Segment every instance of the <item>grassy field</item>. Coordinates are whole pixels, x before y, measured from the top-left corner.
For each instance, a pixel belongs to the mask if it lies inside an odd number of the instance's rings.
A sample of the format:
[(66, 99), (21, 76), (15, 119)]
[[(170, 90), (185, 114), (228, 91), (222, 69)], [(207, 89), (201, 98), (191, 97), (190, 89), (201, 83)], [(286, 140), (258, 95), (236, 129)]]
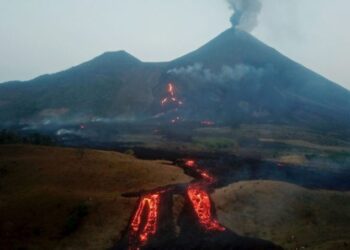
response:
[(320, 131), (288, 126), (260, 125), (250, 125), (242, 124), (236, 127), (193, 127), (184, 125), (162, 128), (153, 134), (142, 132), (136, 135), (127, 133), (119, 137), (120, 142), (137, 142), (147, 148), (165, 148), (172, 151), (195, 152), (204, 152), (227, 153), (245, 157), (250, 157), (279, 162), (284, 164), (301, 165), (322, 168), (337, 168), (342, 169), (347, 168), (350, 163), (350, 139), (345, 137), (341, 134)]
[(341, 167), (350, 164), (350, 131), (338, 131), (335, 129), (331, 131), (327, 131), (294, 126), (263, 124), (257, 124), (253, 125), (249, 124), (223, 125), (218, 124), (211, 126), (205, 126), (198, 123), (184, 121), (183, 123), (162, 125), (156, 124), (131, 123), (101, 124), (88, 124), (82, 133), (93, 142), (96, 141), (102, 144), (109, 143), (126, 147), (141, 147), (151, 149), (160, 149), (177, 152), (181, 151), (187, 154), (202, 152), (233, 154), (244, 157), (251, 157), (299, 165), (301, 164), (305, 165), (325, 167)]
[(122, 198), (121, 193), (151, 189), (164, 185), (191, 181), (190, 178), (183, 174), (180, 169), (169, 166), (167, 162), (138, 160), (132, 156), (111, 152), (79, 149), (59, 148), (36, 146), (6, 145), (0, 147), (0, 243), (1, 249), (105, 249), (112, 246), (113, 242), (119, 239), (121, 233), (125, 228), (136, 204), (137, 198)]
[(269, 240), (280, 245), (286, 249), (312, 249), (333, 250), (350, 249), (350, 193), (335, 192), (320, 190), (310, 190), (286, 183), (266, 181), (255, 181), (253, 182), (240, 182), (226, 187), (216, 191), (213, 197), (217, 208), (219, 220), (226, 226), (239, 234)]

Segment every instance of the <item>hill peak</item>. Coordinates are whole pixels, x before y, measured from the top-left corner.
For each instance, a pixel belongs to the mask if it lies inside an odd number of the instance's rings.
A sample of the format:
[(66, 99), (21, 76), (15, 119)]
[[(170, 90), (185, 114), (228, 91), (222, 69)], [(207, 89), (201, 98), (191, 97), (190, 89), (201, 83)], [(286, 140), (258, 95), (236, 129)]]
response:
[(91, 61), (110, 62), (118, 62), (133, 63), (137, 63), (141, 62), (141, 61), (132, 55), (127, 52), (123, 50), (119, 50), (121, 51), (111, 51), (105, 52), (102, 54), (91, 60)]
[(222, 66), (222, 64), (233, 65), (239, 63), (248, 63), (254, 65), (260, 65), (269, 62), (286, 59), (274, 49), (263, 43), (253, 36), (241, 30), (230, 28), (223, 32), (207, 43), (196, 50), (188, 54), (173, 61), (171, 66), (186, 65), (200, 62), (212, 68), (217, 68)]

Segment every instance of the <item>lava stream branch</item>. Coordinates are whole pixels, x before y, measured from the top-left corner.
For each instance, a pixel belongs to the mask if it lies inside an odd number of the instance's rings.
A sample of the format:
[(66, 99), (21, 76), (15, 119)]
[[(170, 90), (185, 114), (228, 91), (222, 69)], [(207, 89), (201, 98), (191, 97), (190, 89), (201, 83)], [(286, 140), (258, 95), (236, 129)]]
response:
[(212, 212), (212, 203), (208, 193), (205, 188), (216, 182), (216, 180), (210, 173), (203, 169), (198, 166), (194, 160), (185, 160), (185, 166), (195, 171), (197, 175), (201, 177), (203, 181), (191, 184), (187, 188), (187, 196), (192, 206), (200, 224), (205, 230), (210, 231), (224, 231), (225, 227), (221, 226), (218, 221), (214, 216)]
[(141, 247), (146, 245), (150, 237), (155, 235), (157, 231), (159, 215), (159, 207), (160, 203), (161, 195), (160, 193), (155, 193), (147, 195), (141, 197), (138, 207), (132, 219), (130, 227), (129, 244), (129, 250), (135, 250)]
[[(131, 220), (129, 228), (129, 238), (128, 240), (129, 250), (139, 250), (147, 245), (151, 239), (151, 237), (156, 235), (158, 230), (160, 209), (162, 194), (171, 191), (175, 193), (180, 193), (187, 196), (188, 200), (192, 207), (197, 220), (201, 226), (206, 231), (217, 231), (221, 232), (227, 229), (221, 225), (215, 217), (213, 211), (212, 202), (206, 188), (211, 186), (216, 180), (209, 172), (204, 169), (200, 168), (194, 160), (187, 160), (184, 165), (188, 169), (190, 169), (199, 180), (189, 185), (183, 189), (172, 185), (160, 188), (147, 193), (143, 193), (139, 200), (138, 206)], [(124, 195), (128, 196), (133, 196), (137, 193), (131, 193)]]
[(206, 184), (208, 186), (216, 182), (216, 179), (207, 171), (201, 168), (197, 165), (196, 161), (192, 160), (186, 160), (184, 164), (185, 167), (196, 173), (196, 176), (200, 177)]
[(176, 95), (175, 91), (175, 87), (173, 83), (168, 83), (167, 88), (167, 96), (162, 99), (161, 98), (160, 104), (161, 102), (161, 106), (164, 106), (172, 104), (178, 107), (182, 105), (183, 105), (183, 103)]
[(225, 227), (221, 226), (218, 221), (218, 220), (214, 218), (212, 211), (211, 202), (208, 192), (204, 189), (204, 187), (199, 184), (195, 183), (190, 185), (187, 190), (187, 195), (191, 203), (195, 213), (201, 226), (206, 230), (209, 231), (225, 231)]

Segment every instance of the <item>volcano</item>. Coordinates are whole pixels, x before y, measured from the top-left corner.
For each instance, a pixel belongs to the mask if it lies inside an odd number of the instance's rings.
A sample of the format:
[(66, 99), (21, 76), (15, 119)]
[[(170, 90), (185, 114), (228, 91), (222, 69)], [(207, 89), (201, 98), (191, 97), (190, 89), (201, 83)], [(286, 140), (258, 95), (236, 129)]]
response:
[[(350, 124), (350, 91), (313, 72), (293, 61), (249, 34), (233, 28), (227, 30), (214, 39), (198, 49), (184, 56), (169, 62), (155, 63), (143, 62), (124, 51), (105, 53), (87, 62), (67, 70), (49, 75), (44, 75), (26, 82), (8, 82), (0, 85), (0, 118), (1, 122), (16, 123), (20, 122), (31, 123), (86, 121), (107, 119), (122, 120), (162, 120), (175, 115), (177, 120), (197, 121), (219, 121), (226, 124), (241, 122), (254, 123), (295, 124), (310, 127), (316, 126), (345, 127)], [(176, 102), (181, 99), (181, 107), (159, 104), (169, 96), (168, 87), (171, 82), (176, 91)]]

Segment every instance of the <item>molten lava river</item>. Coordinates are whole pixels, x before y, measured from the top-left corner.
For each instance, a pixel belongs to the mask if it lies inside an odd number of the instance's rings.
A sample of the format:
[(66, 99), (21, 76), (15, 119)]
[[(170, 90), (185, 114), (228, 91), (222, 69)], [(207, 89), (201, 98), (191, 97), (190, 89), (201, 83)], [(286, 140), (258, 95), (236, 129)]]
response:
[[(155, 235), (156, 231), (157, 231), (158, 213), (160, 202), (160, 193), (154, 193), (141, 197), (138, 207), (134, 216), (133, 217), (130, 227), (130, 249), (139, 249), (140, 246), (144, 246), (147, 242), (150, 236)], [(145, 221), (142, 226), (142, 219), (144, 214), (145, 218), (146, 216)]]
[[(167, 215), (162, 217), (162, 209), (167, 206), (166, 201), (170, 200), (165, 198), (169, 196), (171, 201), (173, 195), (177, 194), (184, 197), (191, 217), (198, 223), (198, 229), (194, 229), (195, 231), (214, 232), (222, 232), (227, 229), (220, 225), (213, 212), (214, 210), (208, 191), (209, 187), (215, 183), (215, 179), (210, 173), (199, 167), (195, 160), (183, 160), (181, 166), (189, 174), (197, 179), (185, 187), (182, 185), (180, 189), (177, 184), (171, 187), (158, 188), (156, 191), (143, 192), (138, 195), (139, 197), (138, 205), (131, 219), (126, 233), (123, 240), (125, 245), (122, 249), (126, 248), (132, 250), (147, 248), (151, 242), (158, 238), (161, 233), (159, 228), (163, 221), (172, 217)], [(165, 96), (161, 99), (160, 104), (164, 111), (170, 113), (174, 116), (169, 122), (176, 123), (183, 121), (178, 112), (179, 108), (183, 105), (183, 101), (177, 96), (175, 84), (169, 82), (166, 86)], [(151, 245), (149, 248), (154, 249)]]
[(155, 191), (151, 191), (140, 195), (137, 207), (131, 219), (127, 234), (128, 236), (128, 250), (137, 250), (146, 247), (158, 234), (160, 219), (162, 196), (168, 194), (169, 195), (177, 194), (183, 195), (189, 206), (192, 210), (192, 214), (200, 227), (200, 230), (207, 232), (222, 232), (227, 229), (218, 222), (213, 213), (213, 206), (208, 191), (207, 191), (210, 186), (215, 183), (215, 178), (206, 171), (200, 168), (194, 160), (188, 160), (183, 162), (182, 166), (186, 171), (190, 171), (190, 174), (196, 178), (196, 180), (182, 188), (170, 187), (159, 188)]

